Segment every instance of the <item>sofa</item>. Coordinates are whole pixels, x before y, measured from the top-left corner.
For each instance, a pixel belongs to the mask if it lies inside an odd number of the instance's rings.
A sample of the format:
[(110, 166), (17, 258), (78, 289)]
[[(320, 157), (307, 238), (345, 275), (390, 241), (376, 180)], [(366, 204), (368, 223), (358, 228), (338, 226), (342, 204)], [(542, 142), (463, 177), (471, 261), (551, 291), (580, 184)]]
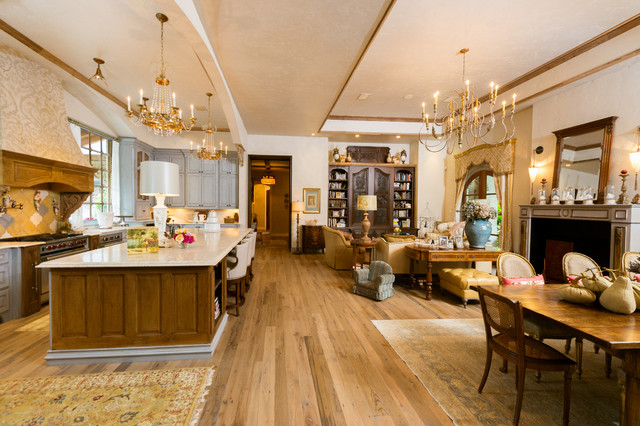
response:
[(324, 226), (322, 228), (325, 245), (325, 260), (328, 266), (337, 270), (351, 270), (353, 262), (353, 248), (347, 238), (351, 238), (350, 234)]

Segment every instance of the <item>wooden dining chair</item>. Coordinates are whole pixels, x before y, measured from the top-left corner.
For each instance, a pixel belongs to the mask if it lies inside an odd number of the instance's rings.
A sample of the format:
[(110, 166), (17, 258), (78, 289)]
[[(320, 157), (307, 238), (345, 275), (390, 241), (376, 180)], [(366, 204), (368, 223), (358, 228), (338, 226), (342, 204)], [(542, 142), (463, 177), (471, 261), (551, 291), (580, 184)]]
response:
[[(582, 352), (583, 344), (582, 339), (574, 335), (570, 330), (558, 326), (557, 323), (549, 321), (537, 316), (524, 315), (524, 328), (525, 332), (541, 341), (545, 339), (557, 339), (566, 340), (565, 353), (569, 354), (572, 338), (576, 337), (576, 347), (577, 375), (580, 379), (582, 372)], [(518, 254), (510, 252), (504, 252), (499, 255), (496, 261), (496, 267), (497, 275), (502, 281), (502, 277), (510, 278), (523, 277), (532, 277), (536, 276), (535, 269), (527, 259)], [(502, 371), (506, 372), (507, 366), (506, 361)], [(537, 381), (541, 380), (539, 372), (536, 377)]]
[(487, 380), (491, 365), (494, 350), (500, 356), (513, 362), (516, 367), (516, 378), (517, 396), (513, 424), (519, 424), (524, 389), (526, 368), (547, 371), (564, 371), (563, 425), (567, 425), (569, 421), (571, 385), (572, 375), (576, 366), (575, 362), (560, 352), (538, 340), (524, 334), (524, 321), (522, 304), (479, 287), (478, 290), (486, 333), (487, 353), (485, 368), (478, 390), (481, 393)]

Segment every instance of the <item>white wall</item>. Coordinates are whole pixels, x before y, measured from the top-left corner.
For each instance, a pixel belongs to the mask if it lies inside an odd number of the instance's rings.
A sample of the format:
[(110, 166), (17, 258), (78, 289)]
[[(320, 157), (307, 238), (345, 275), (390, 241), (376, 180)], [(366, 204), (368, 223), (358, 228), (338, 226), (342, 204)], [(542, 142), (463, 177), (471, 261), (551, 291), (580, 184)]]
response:
[[(300, 214), (300, 223), (305, 224), (310, 220), (317, 220), (317, 225), (325, 225), (327, 220), (328, 168), (329, 159), (327, 153), (329, 139), (321, 137), (301, 137), (262, 135), (249, 135), (245, 147), (248, 155), (274, 155), (291, 156), (291, 162), (292, 184), (290, 197), (291, 201), (303, 201), (303, 188), (320, 188), (321, 197), (319, 214)], [(240, 223), (246, 226), (247, 222), (248, 202), (248, 181), (249, 177), (248, 162), (245, 157), (245, 164), (240, 168), (239, 185)], [(292, 215), (292, 246), (296, 245), (295, 221)]]
[(539, 189), (541, 178), (546, 177), (550, 183), (553, 175), (556, 139), (552, 132), (558, 130), (611, 116), (618, 116), (615, 126), (612, 145), (609, 179), (609, 183), (615, 185), (617, 195), (619, 193), (621, 182), (619, 176), (621, 169), (632, 170), (629, 155), (636, 142), (636, 133), (640, 120), (640, 59), (636, 58), (598, 74), (593, 80), (575, 85), (537, 102), (533, 105), (532, 148), (542, 144), (545, 152), (538, 157), (541, 169), (536, 180), (535, 190)]

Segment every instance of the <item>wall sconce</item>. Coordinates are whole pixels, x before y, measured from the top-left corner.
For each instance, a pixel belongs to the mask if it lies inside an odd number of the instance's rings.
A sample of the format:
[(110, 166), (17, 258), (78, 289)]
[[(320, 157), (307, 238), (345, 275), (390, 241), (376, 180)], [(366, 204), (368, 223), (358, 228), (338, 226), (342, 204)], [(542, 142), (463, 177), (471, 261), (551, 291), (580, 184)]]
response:
[[(538, 169), (536, 165), (535, 155), (532, 159), (532, 164), (529, 168), (528, 170), (531, 183), (531, 196), (533, 196), (533, 185), (537, 176), (538, 172)], [(534, 151), (535, 154), (541, 154), (544, 150), (542, 146), (538, 146)]]
[(640, 170), (640, 127), (638, 128), (637, 137), (636, 150), (631, 152), (629, 155), (632, 167), (635, 173), (635, 183), (634, 190), (638, 192), (638, 173)]

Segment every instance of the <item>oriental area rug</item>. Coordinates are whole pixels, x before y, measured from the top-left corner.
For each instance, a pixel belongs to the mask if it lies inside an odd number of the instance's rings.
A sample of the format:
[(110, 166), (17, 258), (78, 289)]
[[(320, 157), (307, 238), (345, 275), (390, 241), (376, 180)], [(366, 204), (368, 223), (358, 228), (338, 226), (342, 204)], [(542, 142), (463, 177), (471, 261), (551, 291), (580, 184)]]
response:
[[(433, 319), (429, 320), (373, 320), (375, 326), (414, 373), (456, 425), (511, 425), (514, 413), (516, 396), (514, 364), (510, 364), (508, 374), (498, 372), (503, 360), (494, 353), (491, 369), (485, 387), (480, 395), (477, 390), (484, 370), (486, 355), (486, 338), (482, 319)], [(581, 425), (611, 425), (619, 423), (620, 395), (617, 378), (620, 361), (614, 357), (611, 379), (605, 376), (605, 356), (602, 350), (596, 355), (592, 343), (584, 341), (582, 380), (573, 375), (571, 394), (570, 424)], [(543, 372), (540, 383), (535, 382), (535, 371), (527, 369), (520, 425), (553, 425), (562, 423), (563, 373)], [(564, 353), (564, 341), (555, 340), (544, 341)], [(572, 341), (571, 356), (576, 352)]]
[(213, 376), (213, 368), (190, 368), (182, 369), (114, 373), (0, 380), (0, 423), (14, 425), (45, 425), (79, 424), (103, 425), (114, 424), (181, 425), (196, 424), (204, 404), (204, 399)]

